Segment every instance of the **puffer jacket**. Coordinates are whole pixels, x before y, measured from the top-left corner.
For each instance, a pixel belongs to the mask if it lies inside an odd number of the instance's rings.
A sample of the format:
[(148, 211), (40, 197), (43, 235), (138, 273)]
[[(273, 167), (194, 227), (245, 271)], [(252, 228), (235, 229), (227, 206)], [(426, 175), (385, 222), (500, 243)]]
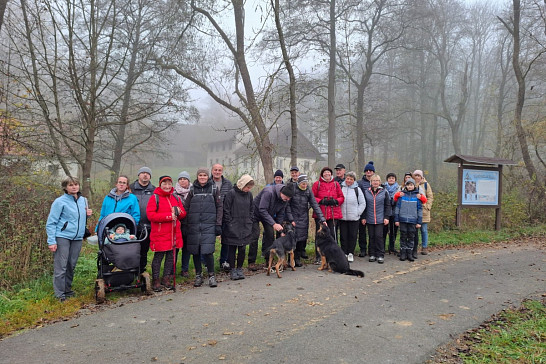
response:
[(344, 180), (341, 185), (343, 194), (345, 198), (344, 202), (341, 206), (342, 216), (343, 216), (341, 220), (348, 221), (356, 221), (360, 220), (360, 218), (366, 206), (366, 201), (363, 193), (358, 186), (357, 183), (353, 183), (351, 186), (347, 186)]
[(422, 202), (416, 197), (419, 192), (416, 188), (412, 192), (405, 189), (403, 189), (404, 195), (397, 200), (396, 207), (394, 213), (394, 221), (399, 222), (411, 224), (421, 224), (423, 215)]
[(287, 185), (294, 188), (294, 194), (289, 203), (290, 207), (295, 223), (296, 241), (306, 241), (308, 237), (309, 223), (309, 207), (312, 207), (314, 212), (317, 215), (320, 222), (326, 221), (309, 185), (305, 190), (300, 189), (296, 183), (291, 182)]
[(112, 213), (117, 212), (121, 212), (130, 214), (134, 219), (136, 224), (139, 224), (140, 218), (140, 209), (138, 201), (136, 196), (132, 194), (127, 190), (120, 195), (116, 195), (116, 188), (113, 188), (105, 198), (104, 198), (100, 214), (99, 221), (106, 216)]
[(70, 240), (82, 240), (85, 230), (87, 218), (86, 214), (87, 200), (78, 193), (78, 198), (66, 193), (53, 201), (46, 224), (47, 240), (48, 245), (53, 245), (57, 244), (56, 239), (58, 237)]
[(147, 186), (142, 186), (137, 180), (130, 185), (132, 193), (136, 196), (140, 210), (140, 220), (138, 223), (140, 228), (144, 226), (150, 228), (150, 222), (147, 216), (146, 211), (148, 203), (150, 199), (153, 194), (155, 189), (154, 185), (150, 182)]
[(253, 201), (253, 196), (251, 192), (243, 192), (236, 186), (225, 195), (223, 205), (222, 230), (222, 236), (221, 240), (222, 244), (237, 246), (249, 245), (250, 237), (252, 231)]
[[(180, 199), (173, 195), (174, 188), (169, 193), (158, 187), (154, 191), (154, 195), (157, 195), (158, 201), (153, 194), (149, 201), (146, 210), (147, 215), (151, 223), (150, 240), (150, 249), (155, 252), (168, 251), (173, 249), (173, 242), (176, 248), (183, 248), (183, 241), (180, 226), (180, 221), (186, 216), (186, 212)], [(178, 206), (181, 210), (177, 220), (172, 221), (172, 206)]]
[(383, 188), (380, 185), (376, 191), (372, 191), (371, 187), (364, 191), (364, 195), (366, 200), (366, 207), (364, 211), (363, 216), (366, 220), (366, 224), (384, 224), (384, 219), (388, 219), (391, 215), (391, 210), (390, 197), (387, 191)]
[(209, 254), (214, 253), (215, 249), (216, 235), (216, 226), (221, 226), (223, 211), (219, 190), (213, 187), (213, 183), (211, 179), (202, 187), (196, 179), (193, 183), (189, 193), (184, 203), (187, 211), (188, 227), (188, 233), (186, 245), (187, 249), (190, 254)]
[[(313, 184), (312, 191), (318, 204), (319, 204), (322, 212), (326, 220), (330, 220), (333, 219), (338, 220), (343, 218), (340, 206), (344, 203), (344, 196), (339, 183), (332, 179), (327, 182), (321, 176), (318, 181)], [(327, 205), (320, 204), (324, 198), (333, 199), (337, 200), (338, 203), (337, 206)], [(316, 213), (313, 213), (313, 218), (317, 218)]]
[(253, 202), (254, 206), (254, 221), (260, 221), (268, 224), (272, 226), (276, 223), (282, 223), (285, 221), (293, 222), (294, 219), (288, 202), (283, 201), (280, 195), (280, 191), (285, 185), (275, 185), (273, 186), (267, 186), (255, 197)]

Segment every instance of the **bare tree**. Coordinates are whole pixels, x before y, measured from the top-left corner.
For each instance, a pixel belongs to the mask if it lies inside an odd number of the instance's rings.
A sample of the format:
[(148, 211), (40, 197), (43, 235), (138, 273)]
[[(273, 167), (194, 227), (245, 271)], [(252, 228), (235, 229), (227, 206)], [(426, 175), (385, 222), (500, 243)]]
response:
[(499, 17), (498, 18), (506, 28), (512, 37), (513, 45), (512, 64), (518, 85), (516, 107), (513, 121), (521, 150), (522, 156), (529, 178), (533, 181), (539, 195), (539, 200), (543, 201), (546, 195), (542, 179), (538, 174), (530, 154), (526, 133), (522, 123), (522, 118), (523, 110), (526, 99), (526, 78), (531, 70), (534, 63), (542, 57), (546, 52), (546, 47), (542, 46), (529, 60), (524, 63), (521, 59), (521, 46), (522, 42), (521, 25), (521, 20), (522, 12), (520, 0), (513, 0), (512, 5), (512, 12), (510, 21)]
[(4, 16), (8, 1), (9, 0), (0, 0), (0, 32), (1, 30)]

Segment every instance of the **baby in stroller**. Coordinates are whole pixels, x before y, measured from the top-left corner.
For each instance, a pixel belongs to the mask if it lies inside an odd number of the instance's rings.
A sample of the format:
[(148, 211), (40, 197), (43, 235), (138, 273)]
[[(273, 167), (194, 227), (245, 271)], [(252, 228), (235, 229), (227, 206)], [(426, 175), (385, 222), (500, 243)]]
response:
[[(122, 223), (115, 225), (109, 232), (108, 236), (112, 241), (117, 242), (121, 242), (125, 241), (134, 240), (136, 239), (136, 236), (131, 234), (127, 231), (127, 227)], [(110, 244), (110, 242), (107, 237), (106, 239), (105, 237), (104, 244), (105, 245)]]

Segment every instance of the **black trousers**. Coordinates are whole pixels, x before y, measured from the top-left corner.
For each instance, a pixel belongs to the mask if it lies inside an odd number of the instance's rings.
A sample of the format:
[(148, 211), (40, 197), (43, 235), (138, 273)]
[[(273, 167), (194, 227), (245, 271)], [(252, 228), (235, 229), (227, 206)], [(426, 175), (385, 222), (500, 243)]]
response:
[(401, 221), (400, 226), (400, 249), (406, 249), (408, 253), (413, 250), (414, 244), (414, 240), (416, 232), (416, 228), (415, 224), (403, 223)]
[(369, 239), (369, 256), (375, 256), (376, 258), (380, 257), (384, 257), (385, 249), (384, 251), (383, 232), (383, 224), (367, 224), (367, 227)]
[(214, 265), (214, 257), (213, 253), (209, 253), (211, 254), (193, 254), (193, 260), (195, 268), (196, 274), (197, 275), (201, 275), (202, 273), (202, 265), (201, 260), (203, 259), (207, 268), (207, 269), (209, 276), (213, 275), (215, 274)]
[(307, 240), (301, 240), (296, 242), (296, 248), (294, 253), (295, 259), (300, 259), (303, 254), (304, 254), (306, 250)]
[(398, 230), (398, 228), (395, 224), (394, 220), (394, 216), (391, 216), (389, 220), (389, 224), (388, 225), (384, 225), (384, 244), (386, 247), (387, 234), (389, 238), (389, 245), (388, 249), (390, 252), (394, 251), (395, 247), (395, 243)]
[[(254, 222), (253, 224), (250, 243), (248, 258), (248, 263), (251, 264), (255, 263), (257, 258), (258, 243), (260, 234), (260, 222)], [(262, 247), (261, 251), (267, 262), (269, 256), (269, 251), (272, 244), (275, 236), (273, 226), (262, 222), (263, 230)]]
[(142, 226), (144, 227), (139, 227), (139, 230), (137, 236), (141, 237), (140, 236), (140, 234), (143, 234), (145, 228), (147, 232), (147, 236), (146, 239), (142, 240), (140, 244), (141, 249), (140, 250), (140, 272), (144, 272), (146, 270), (147, 262), (147, 255), (150, 248), (150, 235), (151, 227), (146, 227)]
[(346, 255), (350, 254), (354, 254), (356, 246), (357, 239), (360, 221), (350, 221), (340, 220), (339, 222), (340, 240), (340, 244), (343, 251)]
[[(242, 268), (242, 267), (244, 263), (246, 252), (246, 247), (244, 244), (243, 246), (229, 245), (223, 244), (227, 246), (228, 253), (227, 262), (229, 263), (231, 268)], [(237, 265), (235, 267), (235, 261), (237, 261)], [(237, 254), (237, 259), (236, 257)]]
[(367, 247), (367, 237), (366, 232), (367, 228), (367, 224), (361, 224), (360, 222), (358, 230), (358, 242), (360, 250), (360, 253), (365, 255), (369, 253)]

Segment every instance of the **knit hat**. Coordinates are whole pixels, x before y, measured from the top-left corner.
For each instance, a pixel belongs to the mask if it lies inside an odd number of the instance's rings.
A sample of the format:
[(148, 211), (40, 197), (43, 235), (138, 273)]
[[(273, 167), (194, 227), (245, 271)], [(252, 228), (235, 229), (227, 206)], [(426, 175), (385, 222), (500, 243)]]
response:
[(410, 183), (415, 185), (415, 180), (413, 178), (409, 178), (405, 183), (405, 185), (411, 184)]
[(145, 166), (141, 167), (138, 171), (137, 176), (141, 174), (142, 173), (148, 173), (150, 176), (151, 178), (152, 173), (151, 169), (148, 167)]
[(282, 187), (282, 189), (280, 190), (280, 194), (281, 193), (287, 197), (292, 198), (294, 194), (293, 187), (287, 185), (287, 186)]
[(253, 178), (250, 175), (246, 174), (242, 176), (241, 176), (237, 182), (236, 185), (239, 190), (242, 190), (248, 183), (253, 182), (254, 182)]
[(124, 231), (127, 232), (127, 228), (125, 224), (121, 223), (117, 224), (110, 230), (113, 232), (114, 232), (118, 229), (116, 228), (122, 227), (126, 230)]
[(177, 181), (178, 180), (182, 178), (184, 178), (188, 180), (189, 182), (190, 180), (190, 176), (188, 172), (186, 171), (182, 171), (178, 176), (178, 177)]
[(346, 168), (343, 164), (339, 163), (341, 164), (337, 164), (334, 169), (344, 169)]
[(322, 169), (320, 173), (321, 178), (322, 177), (324, 172), (326, 171), (330, 171), (331, 174), (333, 174), (333, 172), (331, 168), (327, 166), (323, 168)]
[(164, 176), (159, 177), (159, 185), (161, 185), (161, 183), (167, 180), (170, 180), (172, 184), (172, 178), (169, 176), (168, 175), (164, 175)]
[(404, 180), (406, 176), (408, 176), (412, 177), (412, 173), (410, 172), (405, 172), (404, 176)]
[(418, 175), (422, 177), (424, 177), (423, 171), (421, 170), (417, 170), (419, 169), (415, 170), (413, 173), (413, 176)]
[(308, 177), (307, 175), (303, 174), (299, 176), (297, 180), (298, 185), (302, 183), (307, 183), (309, 182)]
[(278, 169), (276, 172), (275, 170), (274, 177), (280, 176), (281, 178), (285, 178), (284, 177), (282, 170)]
[(373, 161), (369, 161), (367, 165), (365, 166), (364, 171), (365, 172), (369, 170), (375, 172), (375, 169)]
[(388, 178), (393, 177), (394, 177), (396, 181), (397, 177), (395, 173), (391, 172), (387, 174), (386, 178), (388, 181)]
[(208, 169), (204, 167), (199, 167), (201, 168), (198, 168), (197, 172), (197, 176), (202, 173), (206, 174), (208, 176), (210, 174)]

